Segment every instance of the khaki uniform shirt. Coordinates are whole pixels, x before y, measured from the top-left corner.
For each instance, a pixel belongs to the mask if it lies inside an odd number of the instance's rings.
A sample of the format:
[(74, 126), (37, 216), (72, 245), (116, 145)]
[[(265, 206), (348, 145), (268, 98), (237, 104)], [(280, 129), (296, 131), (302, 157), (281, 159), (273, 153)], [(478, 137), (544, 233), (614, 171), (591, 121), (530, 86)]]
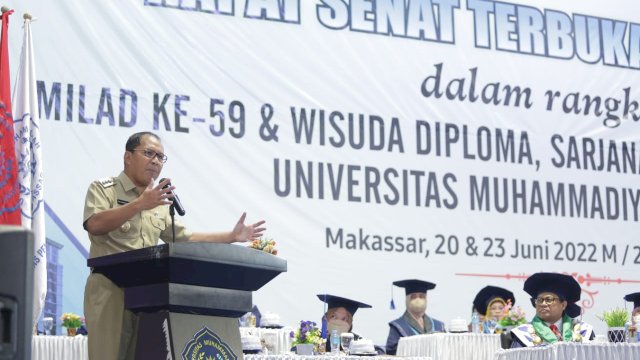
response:
[[(169, 206), (163, 205), (152, 209), (141, 211), (118, 228), (104, 235), (98, 235), (88, 234), (91, 242), (89, 256), (91, 258), (113, 254), (157, 245), (159, 238), (168, 243), (172, 241), (171, 218), (169, 212)], [(116, 177), (110, 177), (94, 182), (90, 185), (86, 196), (83, 220), (83, 224), (93, 215), (102, 211), (124, 205), (138, 198), (140, 194), (133, 183), (123, 171)], [(191, 234), (179, 221), (175, 221), (176, 242), (187, 241)]]
[[(84, 307), (86, 323), (89, 334), (88, 341), (89, 359), (96, 360), (130, 359), (135, 348), (133, 342), (136, 326), (135, 316), (124, 308), (124, 291), (101, 274), (92, 273), (87, 280), (84, 298)], [(172, 241), (171, 219), (168, 205), (164, 205), (138, 213), (118, 228), (104, 235), (89, 234), (90, 242), (90, 258), (108, 255), (157, 245), (159, 238), (168, 243)], [(92, 183), (87, 192), (84, 211), (83, 224), (93, 215), (102, 211), (122, 206), (138, 198), (140, 194), (130, 179), (123, 171), (116, 177), (109, 177)], [(187, 241), (191, 235), (181, 223), (175, 221), (176, 241)]]

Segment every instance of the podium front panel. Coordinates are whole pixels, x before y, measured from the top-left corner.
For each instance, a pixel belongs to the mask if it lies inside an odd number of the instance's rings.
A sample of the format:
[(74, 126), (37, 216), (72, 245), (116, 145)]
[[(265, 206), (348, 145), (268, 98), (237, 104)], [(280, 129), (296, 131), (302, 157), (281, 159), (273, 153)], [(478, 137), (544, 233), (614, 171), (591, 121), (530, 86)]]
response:
[(157, 359), (180, 359), (184, 358), (191, 359), (201, 359), (242, 360), (243, 356), (238, 323), (237, 319), (230, 318), (181, 314), (163, 311), (149, 314), (140, 314), (135, 354), (136, 360)]

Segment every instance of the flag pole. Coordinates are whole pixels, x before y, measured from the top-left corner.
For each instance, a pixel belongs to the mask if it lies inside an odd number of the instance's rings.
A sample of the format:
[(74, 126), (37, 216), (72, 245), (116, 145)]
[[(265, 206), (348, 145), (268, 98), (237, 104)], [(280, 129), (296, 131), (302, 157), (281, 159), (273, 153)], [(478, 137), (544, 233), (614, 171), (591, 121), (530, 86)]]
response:
[(37, 87), (31, 23), (32, 15), (23, 13), (24, 25), (23, 43), (19, 67), (12, 100), (14, 118), (15, 146), (15, 153), (19, 163), (18, 177), (21, 190), (20, 197), (22, 225), (33, 232), (34, 237), (33, 272), (34, 276), (33, 285), (33, 306), (32, 319), (36, 325), (44, 307), (47, 289), (47, 262), (44, 205), (44, 189), (42, 157), (42, 148), (39, 111), (37, 105)]

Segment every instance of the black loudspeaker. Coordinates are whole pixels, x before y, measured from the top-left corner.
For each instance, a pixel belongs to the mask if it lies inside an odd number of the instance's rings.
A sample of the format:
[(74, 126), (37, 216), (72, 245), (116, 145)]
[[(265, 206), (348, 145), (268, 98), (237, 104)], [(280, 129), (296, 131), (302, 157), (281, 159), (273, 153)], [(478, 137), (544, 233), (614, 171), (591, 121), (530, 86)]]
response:
[(34, 241), (32, 232), (22, 227), (1, 225), (0, 230), (0, 359), (15, 359), (26, 360), (31, 359), (32, 322), (33, 302), (33, 271)]

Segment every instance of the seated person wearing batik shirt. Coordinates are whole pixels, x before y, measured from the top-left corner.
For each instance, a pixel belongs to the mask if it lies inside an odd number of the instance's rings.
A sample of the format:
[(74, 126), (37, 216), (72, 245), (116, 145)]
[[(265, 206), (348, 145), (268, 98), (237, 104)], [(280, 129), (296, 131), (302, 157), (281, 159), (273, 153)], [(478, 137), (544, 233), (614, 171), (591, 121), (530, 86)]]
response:
[(524, 291), (532, 296), (532, 303), (536, 310), (536, 314), (531, 322), (514, 328), (511, 333), (513, 339), (512, 348), (525, 347), (531, 347), (546, 344), (553, 344), (559, 342), (587, 342), (595, 337), (592, 326), (577, 319), (572, 318), (580, 316), (580, 308), (575, 303), (580, 300), (581, 290), (580, 285), (572, 276), (554, 273), (537, 273), (530, 276), (524, 283)]
[(431, 317), (426, 315), (427, 301), (427, 291), (435, 288), (436, 284), (425, 281), (415, 280), (409, 280), (397, 281), (392, 284), (405, 288), (406, 299), (406, 310), (401, 317), (389, 323), (389, 332), (386, 345), (386, 353), (392, 355), (396, 355), (399, 339), (402, 337), (446, 331), (444, 323)]
[(327, 310), (323, 318), (322, 326), (323, 324), (322, 334), (327, 338), (326, 346), (326, 350), (330, 352), (330, 343), (329, 338), (333, 330), (336, 330), (339, 335), (343, 333), (354, 333), (354, 340), (359, 340), (361, 336), (353, 332), (353, 317), (358, 308), (371, 308), (372, 306), (354, 300), (327, 294), (317, 294), (318, 298), (327, 304)]
[(486, 286), (478, 292), (473, 301), (473, 310), (477, 311), (480, 317), (480, 323), (482, 332), (487, 334), (492, 333), (490, 323), (493, 322), (494, 326), (494, 329), (497, 324), (505, 315), (504, 310), (508, 303), (510, 303), (512, 307), (515, 303), (515, 299), (512, 292), (503, 288), (494, 286)]

